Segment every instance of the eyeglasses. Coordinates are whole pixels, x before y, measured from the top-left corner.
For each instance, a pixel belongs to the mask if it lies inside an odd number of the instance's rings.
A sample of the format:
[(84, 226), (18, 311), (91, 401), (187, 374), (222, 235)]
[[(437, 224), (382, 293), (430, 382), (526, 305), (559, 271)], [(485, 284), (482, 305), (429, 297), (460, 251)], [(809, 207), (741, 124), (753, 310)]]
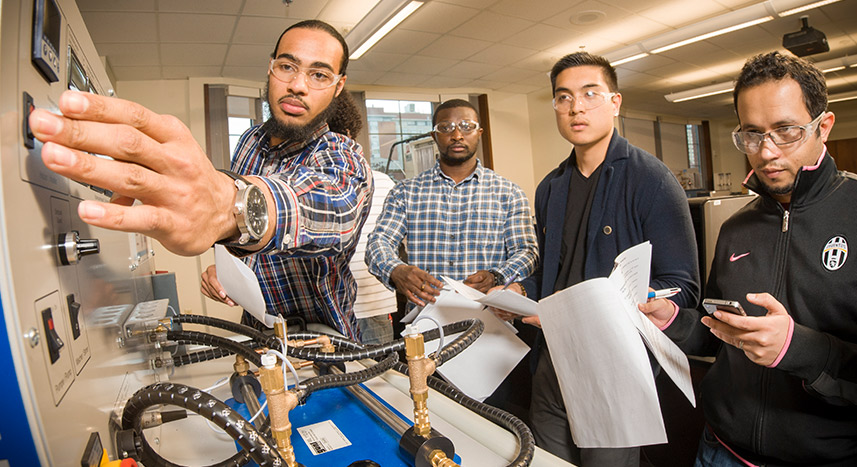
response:
[(302, 74), (305, 76), (306, 85), (312, 89), (319, 90), (326, 89), (338, 83), (342, 77), (326, 69), (316, 68), (303, 69), (293, 62), (286, 59), (272, 59), (269, 66), (270, 73), (279, 80), (285, 83), (290, 83), (297, 75)]
[(612, 97), (619, 93), (587, 90), (576, 98), (573, 94), (562, 92), (556, 94), (552, 101), (553, 108), (561, 112), (569, 112), (572, 108), (576, 100), (580, 100), (579, 101), (585, 110), (591, 110), (601, 106), (612, 99)]
[(443, 122), (437, 123), (434, 127), (434, 131), (447, 134), (452, 133), (457, 129), (462, 133), (467, 134), (474, 132), (479, 128), (479, 123), (471, 120), (463, 120), (457, 123), (453, 122)]
[(747, 154), (756, 154), (759, 150), (767, 137), (771, 142), (778, 146), (783, 146), (796, 143), (802, 144), (827, 112), (823, 112), (809, 123), (805, 125), (784, 126), (765, 133), (750, 131), (743, 132), (738, 130), (740, 125), (732, 132), (733, 142), (737, 149), (741, 152)]

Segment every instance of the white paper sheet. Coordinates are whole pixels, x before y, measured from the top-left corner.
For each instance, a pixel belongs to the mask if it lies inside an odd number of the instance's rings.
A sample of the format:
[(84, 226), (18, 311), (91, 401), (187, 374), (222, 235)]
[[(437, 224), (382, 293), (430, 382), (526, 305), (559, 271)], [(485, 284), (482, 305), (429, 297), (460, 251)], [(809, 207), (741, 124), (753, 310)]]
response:
[[(434, 304), (427, 305), (419, 316), (430, 316), (443, 325), (469, 318), (478, 318), (484, 323), (485, 329), (482, 335), (465, 350), (439, 367), (436, 371), (470, 397), (482, 401), (494, 392), (499, 385), (529, 351), (529, 347), (514, 334), (514, 329), (507, 323), (499, 319), (481, 305), (448, 290), (443, 290)], [(435, 324), (428, 320), (419, 320), (416, 325), (423, 332), (435, 328)], [(437, 339), (426, 343), (426, 354), (434, 352), (440, 343)], [(445, 336), (445, 344), (449, 343), (457, 336)]]
[(487, 306), (491, 306), (514, 313), (525, 316), (534, 316), (538, 314), (538, 303), (522, 295), (509, 290), (495, 290), (487, 295), (459, 281), (442, 276), (443, 280), (456, 291), (465, 297)]
[(626, 447), (665, 443), (667, 438), (658, 402), (654, 379), (645, 348), (635, 325), (627, 318), (623, 299), (608, 278), (596, 278), (578, 284), (541, 300), (539, 315), (559, 382), (575, 443), (581, 447)]
[(266, 313), (266, 307), (258, 280), (253, 272), (244, 262), (230, 254), (223, 245), (215, 245), (215, 261), (217, 277), (229, 297), (236, 303), (262, 322), (269, 328), (273, 328), (275, 317)]

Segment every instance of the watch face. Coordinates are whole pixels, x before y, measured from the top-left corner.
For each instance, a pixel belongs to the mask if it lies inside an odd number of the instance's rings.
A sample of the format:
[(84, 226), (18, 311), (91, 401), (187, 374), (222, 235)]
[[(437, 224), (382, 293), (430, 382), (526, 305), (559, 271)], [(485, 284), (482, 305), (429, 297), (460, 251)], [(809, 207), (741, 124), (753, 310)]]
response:
[(264, 234), (267, 228), (268, 221), (267, 204), (264, 196), (262, 192), (259, 188), (254, 186), (249, 191), (247, 196), (246, 211), (246, 222), (250, 235), (255, 239), (261, 238)]

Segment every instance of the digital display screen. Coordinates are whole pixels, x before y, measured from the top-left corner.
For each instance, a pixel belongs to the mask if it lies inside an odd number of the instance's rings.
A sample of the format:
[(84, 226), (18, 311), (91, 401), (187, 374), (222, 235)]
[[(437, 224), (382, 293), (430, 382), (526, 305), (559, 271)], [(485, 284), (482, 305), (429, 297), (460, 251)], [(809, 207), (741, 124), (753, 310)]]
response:
[(62, 16), (55, 0), (34, 0), (33, 28), (32, 61), (49, 82), (57, 82), (60, 69), (59, 64), (60, 60), (58, 52), (59, 48), (62, 28)]
[(43, 30), (42, 35), (53, 47), (56, 52), (59, 49), (61, 25), (61, 15), (55, 0), (45, 0)]

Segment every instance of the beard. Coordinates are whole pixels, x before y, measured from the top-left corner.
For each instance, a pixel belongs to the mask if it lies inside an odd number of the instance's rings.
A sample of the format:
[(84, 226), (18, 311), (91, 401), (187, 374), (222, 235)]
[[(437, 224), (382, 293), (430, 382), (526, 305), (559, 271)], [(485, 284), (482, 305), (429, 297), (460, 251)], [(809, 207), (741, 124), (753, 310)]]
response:
[(449, 155), (448, 152), (444, 153), (439, 153), (439, 157), (441, 161), (446, 165), (451, 166), (458, 166), (463, 165), (475, 156), (477, 150), (474, 150), (469, 153), (461, 157), (454, 157)]
[[(276, 106), (277, 102), (272, 102), (270, 95), (267, 83), (263, 93), (263, 98), (271, 110), (271, 117), (263, 123), (262, 128), (270, 137), (275, 137), (287, 142), (307, 141), (314, 132), (327, 121), (335, 111), (335, 99), (323, 110), (309, 122), (303, 125), (284, 122), (277, 119), (273, 111)], [(282, 97), (298, 99), (303, 103), (299, 96), (290, 94)]]

